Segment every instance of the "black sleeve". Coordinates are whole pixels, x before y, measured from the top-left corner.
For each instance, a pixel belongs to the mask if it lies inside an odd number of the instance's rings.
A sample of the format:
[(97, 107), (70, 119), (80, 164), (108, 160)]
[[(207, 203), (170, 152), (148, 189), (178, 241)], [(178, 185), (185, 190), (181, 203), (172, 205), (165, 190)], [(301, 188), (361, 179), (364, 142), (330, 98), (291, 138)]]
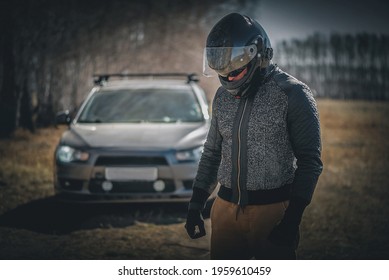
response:
[(286, 92), (288, 97), (288, 114), (287, 119), (289, 136), (297, 162), (296, 163), (297, 167), (292, 187), (291, 200), (296, 199), (300, 201), (305, 201), (308, 205), (310, 202), (320, 174), (321, 174), (323, 166), (321, 159), (321, 145), (319, 117), (316, 103), (309, 88), (305, 85), (301, 83), (293, 83)]
[(220, 88), (214, 97), (212, 108), (212, 116), (210, 128), (207, 137), (206, 141), (204, 145), (204, 150), (201, 157), (196, 177), (195, 178), (193, 186), (193, 194), (189, 205), (189, 209), (202, 209), (204, 206), (207, 199), (212, 192), (215, 188), (217, 184), (217, 174), (221, 159), (221, 146), (222, 138), (219, 132), (217, 121), (217, 107), (216, 103), (217, 97), (220, 91)]

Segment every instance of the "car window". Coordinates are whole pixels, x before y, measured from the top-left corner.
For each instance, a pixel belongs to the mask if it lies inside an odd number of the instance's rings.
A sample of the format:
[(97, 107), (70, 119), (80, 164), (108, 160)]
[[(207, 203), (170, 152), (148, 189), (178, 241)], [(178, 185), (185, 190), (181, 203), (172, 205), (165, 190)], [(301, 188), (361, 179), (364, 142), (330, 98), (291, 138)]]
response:
[(126, 123), (149, 122), (167, 123), (176, 122), (199, 122), (204, 121), (200, 106), (195, 97), (194, 93), (189, 89), (177, 88), (179, 89), (159, 89), (153, 88), (151, 89), (133, 89), (111, 90), (103, 90), (95, 93), (87, 103), (80, 115), (78, 122), (85, 123)]

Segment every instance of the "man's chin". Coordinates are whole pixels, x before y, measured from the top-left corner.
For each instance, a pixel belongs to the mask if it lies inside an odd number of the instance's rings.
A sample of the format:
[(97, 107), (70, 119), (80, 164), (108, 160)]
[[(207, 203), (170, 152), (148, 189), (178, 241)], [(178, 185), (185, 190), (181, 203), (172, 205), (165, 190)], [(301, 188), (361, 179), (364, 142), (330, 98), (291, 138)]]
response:
[(229, 76), (227, 77), (228, 81), (238, 81), (244, 77), (248, 72), (248, 67), (245, 68), (245, 69), (236, 76)]

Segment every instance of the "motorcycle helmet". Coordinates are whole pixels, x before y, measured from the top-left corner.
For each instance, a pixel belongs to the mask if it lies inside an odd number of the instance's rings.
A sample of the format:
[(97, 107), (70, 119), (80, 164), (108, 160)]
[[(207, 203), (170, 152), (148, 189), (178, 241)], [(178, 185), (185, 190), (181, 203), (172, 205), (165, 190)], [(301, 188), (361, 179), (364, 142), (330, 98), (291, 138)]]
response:
[[(265, 31), (259, 23), (247, 16), (236, 13), (232, 13), (227, 15), (217, 22), (208, 35), (204, 52), (203, 74), (210, 77), (216, 71), (222, 86), (235, 96), (244, 96), (254, 76), (259, 75), (264, 75), (262, 68), (268, 65), (273, 55), (273, 51), (268, 37)], [(239, 79), (234, 78), (239, 76)]]

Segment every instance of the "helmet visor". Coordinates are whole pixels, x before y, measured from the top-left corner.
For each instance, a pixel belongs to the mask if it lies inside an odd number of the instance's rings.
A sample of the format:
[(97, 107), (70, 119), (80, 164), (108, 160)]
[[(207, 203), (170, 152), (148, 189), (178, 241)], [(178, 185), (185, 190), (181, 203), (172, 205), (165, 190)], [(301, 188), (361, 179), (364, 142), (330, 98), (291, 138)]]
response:
[(241, 47), (208, 47), (204, 49), (203, 70), (203, 74), (208, 77), (212, 76), (216, 73), (221, 76), (226, 77), (229, 73), (245, 66), (256, 56), (257, 52), (257, 48), (255, 44), (247, 46)]

